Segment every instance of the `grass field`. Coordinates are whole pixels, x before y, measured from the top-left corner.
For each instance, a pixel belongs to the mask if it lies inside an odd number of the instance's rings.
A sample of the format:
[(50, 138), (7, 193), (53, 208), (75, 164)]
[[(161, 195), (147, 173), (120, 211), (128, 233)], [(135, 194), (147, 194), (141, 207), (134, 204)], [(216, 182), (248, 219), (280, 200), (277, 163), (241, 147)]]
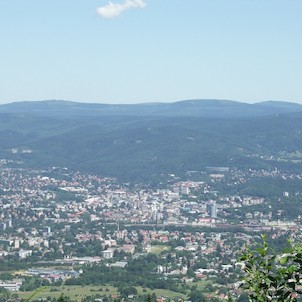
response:
[(204, 290), (204, 289), (207, 284), (212, 284), (212, 282), (208, 280), (200, 280), (196, 282), (189, 282), (188, 285), (193, 286), (198, 286), (196, 287), (200, 290)]
[[(69, 297), (73, 300), (80, 302), (85, 296), (90, 296), (98, 294), (102, 296), (104, 295), (108, 296), (117, 294), (117, 288), (108, 285), (104, 286), (63, 286), (56, 287), (48, 287), (35, 295), (33, 298), (35, 299), (51, 297), (52, 298), (59, 298), (62, 294)], [(155, 290), (145, 289), (145, 290), (141, 287), (136, 287), (139, 295), (151, 293), (150, 294), (154, 293), (158, 296), (163, 296), (171, 298), (179, 297), (186, 298), (186, 296), (180, 293), (173, 292), (168, 290), (156, 289)], [(18, 292), (18, 297), (25, 299), (30, 297), (34, 292)]]
[(151, 289), (146, 289), (146, 292), (143, 292), (143, 289), (140, 287), (136, 287), (139, 295), (146, 294), (150, 294), (155, 293), (157, 297), (162, 296), (166, 297), (171, 298), (179, 297), (184, 299), (187, 297), (184, 294), (175, 292), (169, 290), (161, 289), (149, 290)]
[(151, 253), (158, 255), (162, 252), (165, 251), (167, 251), (171, 249), (171, 247), (166, 245), (155, 245), (151, 246)]
[[(34, 297), (35, 299), (42, 298), (48, 298), (46, 297), (56, 298), (60, 297), (62, 294), (67, 296), (71, 298), (72, 300), (81, 301), (83, 297), (97, 294), (104, 295), (106, 294), (108, 296), (112, 294), (117, 294), (117, 289), (111, 286), (63, 286), (65, 285), (57, 287), (48, 287), (40, 292)], [(18, 297), (25, 299), (31, 296), (34, 292), (18, 292)]]

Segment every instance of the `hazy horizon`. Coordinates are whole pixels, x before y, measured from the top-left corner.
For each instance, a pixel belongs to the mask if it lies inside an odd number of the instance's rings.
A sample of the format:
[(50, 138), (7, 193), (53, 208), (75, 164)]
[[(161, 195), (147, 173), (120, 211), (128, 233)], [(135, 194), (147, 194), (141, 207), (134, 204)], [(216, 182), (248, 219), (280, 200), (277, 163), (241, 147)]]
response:
[(42, 102), (67, 102), (83, 104), (96, 104), (117, 105), (129, 105), (150, 104), (170, 104), (179, 102), (200, 101), (222, 101), (233, 102), (252, 105), (267, 102), (271, 102), (288, 103), (293, 104), (302, 105), (302, 103), (296, 102), (298, 101), (282, 100), (266, 100), (254, 102), (250, 101), (251, 102), (239, 100), (223, 99), (214, 99), (216, 98), (209, 99), (199, 98), (197, 99), (188, 99), (169, 101), (139, 102), (119, 103), (107, 102), (85, 101), (80, 101), (57, 99), (32, 100), (25, 100), (15, 101), (4, 103), (0, 103), (0, 107), (2, 105), (7, 105), (17, 103), (21, 103)]
[(226, 99), (249, 103), (253, 103), (268, 100), (278, 100), (302, 103), (302, 90), (299, 80), (302, 75), (302, 42), (300, 38), (302, 26), (300, 14), (302, 7), (302, 1), (268, 0), (264, 1), (218, 0), (192, 0), (188, 1), (160, 0), (98, 0), (84, 1), (76, 0), (72, 2), (59, 0), (45, 1), (30, 0), (26, 1), (11, 0), (0, 2), (0, 31), (3, 46), (1, 50), (2, 57), (0, 77), (0, 104), (28, 100), (60, 99), (81, 102), (90, 102), (114, 104), (133, 103), (166, 102), (189, 99)]

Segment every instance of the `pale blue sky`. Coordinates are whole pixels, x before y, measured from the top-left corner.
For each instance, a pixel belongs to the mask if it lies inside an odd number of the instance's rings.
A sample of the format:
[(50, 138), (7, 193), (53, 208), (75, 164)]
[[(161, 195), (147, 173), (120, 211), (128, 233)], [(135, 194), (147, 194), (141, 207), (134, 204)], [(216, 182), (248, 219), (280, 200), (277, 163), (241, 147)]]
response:
[[(133, 1), (144, 2), (146, 7), (130, 7), (114, 18), (104, 18), (97, 14), (97, 9), (108, 4), (108, 0), (0, 0), (0, 36), (1, 40), (0, 61), (0, 103), (25, 100), (61, 99), (76, 101), (110, 103), (167, 102), (186, 99), (207, 98), (229, 99), (247, 102), (256, 102), (266, 100), (284, 100), (302, 103), (302, 0), (127, 0), (128, 4)], [(111, 2), (123, 4), (126, 0), (111, 0)]]

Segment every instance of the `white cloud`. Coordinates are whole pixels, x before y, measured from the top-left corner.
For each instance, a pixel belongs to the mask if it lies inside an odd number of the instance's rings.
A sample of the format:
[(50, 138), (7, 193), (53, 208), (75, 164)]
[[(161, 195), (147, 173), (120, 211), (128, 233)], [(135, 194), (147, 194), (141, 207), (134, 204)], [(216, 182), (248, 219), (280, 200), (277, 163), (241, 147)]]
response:
[(143, 8), (147, 5), (146, 4), (143, 0), (125, 0), (125, 2), (123, 3), (113, 3), (110, 1), (107, 5), (97, 8), (97, 14), (104, 18), (111, 18), (119, 16), (122, 12), (128, 9), (135, 8)]

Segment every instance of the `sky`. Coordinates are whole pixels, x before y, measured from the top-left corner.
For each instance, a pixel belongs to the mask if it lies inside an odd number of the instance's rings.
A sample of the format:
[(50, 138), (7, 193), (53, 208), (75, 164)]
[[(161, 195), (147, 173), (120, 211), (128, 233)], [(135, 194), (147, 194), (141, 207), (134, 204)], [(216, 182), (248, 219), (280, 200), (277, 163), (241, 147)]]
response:
[(1, 0), (0, 5), (0, 103), (6, 103), (27, 100), (66, 100), (84, 102), (113, 103), (168, 102), (191, 99), (226, 99), (252, 103), (269, 100), (289, 101), (302, 103), (302, 0), (96, 0)]

